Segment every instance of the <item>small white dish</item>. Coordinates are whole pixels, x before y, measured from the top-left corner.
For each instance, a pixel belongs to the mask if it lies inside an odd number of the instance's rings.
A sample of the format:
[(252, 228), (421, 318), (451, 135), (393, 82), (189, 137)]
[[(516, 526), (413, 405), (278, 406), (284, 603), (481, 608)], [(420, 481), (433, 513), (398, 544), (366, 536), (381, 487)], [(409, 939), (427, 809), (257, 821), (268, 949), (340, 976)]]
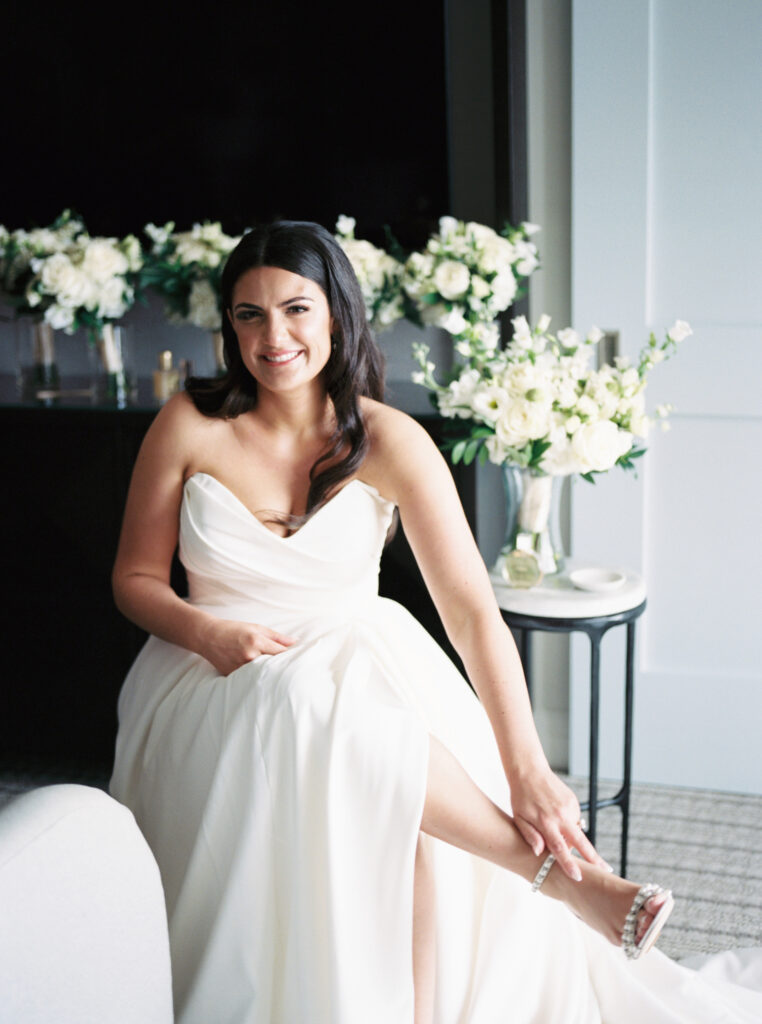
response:
[(608, 569), (598, 568), (587, 568), (570, 571), (569, 578), (574, 586), (580, 589), (593, 592), (606, 592), (618, 589), (624, 584), (626, 577), (623, 573)]

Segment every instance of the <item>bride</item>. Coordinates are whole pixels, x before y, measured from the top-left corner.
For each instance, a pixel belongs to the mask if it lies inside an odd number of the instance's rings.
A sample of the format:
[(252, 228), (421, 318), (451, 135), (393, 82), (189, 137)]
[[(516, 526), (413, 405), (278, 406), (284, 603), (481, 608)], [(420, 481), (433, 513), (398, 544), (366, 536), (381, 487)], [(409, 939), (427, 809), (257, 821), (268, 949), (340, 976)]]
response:
[[(151, 634), (122, 688), (112, 793), (132, 809), (159, 863), (168, 909), (177, 1020), (185, 1024), (362, 1024), (520, 1022), (748, 1021), (761, 1019), (762, 996), (740, 987), (717, 987), (650, 950), (672, 907), (670, 893), (616, 877), (586, 839), (576, 797), (550, 770), (535, 729), (517, 651), (499, 611), (446, 464), (417, 422), (382, 403), (383, 366), (366, 322), (362, 296), (350, 264), (329, 232), (312, 223), (279, 221), (248, 232), (227, 260), (222, 283), (227, 376), (219, 380), (193, 380), (159, 412), (143, 443), (133, 473), (113, 576), (116, 604), (125, 615)], [(465, 665), (473, 690), (405, 609), (377, 596), (378, 561), (395, 509), (450, 638)], [(184, 599), (170, 587), (170, 564), (177, 546), (190, 583)]]

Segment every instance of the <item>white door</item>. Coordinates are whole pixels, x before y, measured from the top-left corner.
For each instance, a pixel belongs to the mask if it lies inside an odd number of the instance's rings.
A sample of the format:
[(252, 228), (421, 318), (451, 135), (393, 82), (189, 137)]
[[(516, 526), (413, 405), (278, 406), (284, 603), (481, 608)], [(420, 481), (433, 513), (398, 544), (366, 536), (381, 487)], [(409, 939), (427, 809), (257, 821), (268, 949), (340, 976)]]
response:
[[(675, 405), (670, 432), (651, 435), (637, 481), (618, 469), (591, 486), (575, 480), (572, 502), (572, 544), (574, 557), (630, 565), (645, 574), (649, 603), (638, 630), (635, 711), (634, 776), (641, 781), (762, 794), (762, 111), (762, 2), (749, 0), (573, 0), (573, 93), (572, 289), (574, 326), (620, 330), (623, 352), (634, 357), (652, 329), (659, 335), (678, 318), (689, 321), (694, 331), (673, 360), (652, 372), (647, 393), (649, 408), (667, 400)], [(608, 634), (603, 644), (602, 777), (618, 778), (620, 770), (623, 628)], [(575, 638), (572, 654), (570, 770), (587, 771), (588, 655), (584, 638)]]

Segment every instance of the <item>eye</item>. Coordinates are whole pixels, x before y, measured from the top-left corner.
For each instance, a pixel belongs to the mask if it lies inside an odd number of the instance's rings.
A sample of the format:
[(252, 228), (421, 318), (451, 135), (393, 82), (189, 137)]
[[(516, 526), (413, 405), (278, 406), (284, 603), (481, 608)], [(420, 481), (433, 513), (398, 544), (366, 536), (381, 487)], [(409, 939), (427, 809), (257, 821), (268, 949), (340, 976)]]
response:
[(287, 307), (287, 312), (291, 314), (298, 314), (302, 313), (309, 312), (310, 307), (304, 305), (298, 304), (294, 304)]
[(255, 319), (261, 316), (261, 312), (259, 310), (251, 309), (239, 309), (236, 313), (236, 319), (240, 321), (247, 322)]

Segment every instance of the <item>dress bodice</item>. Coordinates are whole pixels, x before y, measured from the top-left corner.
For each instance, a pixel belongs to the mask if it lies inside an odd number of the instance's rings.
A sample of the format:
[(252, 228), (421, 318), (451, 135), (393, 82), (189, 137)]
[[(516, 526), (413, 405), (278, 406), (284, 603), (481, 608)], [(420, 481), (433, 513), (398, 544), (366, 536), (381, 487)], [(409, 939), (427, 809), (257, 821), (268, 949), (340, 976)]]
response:
[(342, 613), (359, 607), (377, 595), (379, 561), (394, 508), (375, 488), (355, 478), (315, 513), (296, 533), (284, 538), (266, 527), (229, 489), (208, 473), (195, 473), (185, 484), (180, 517), (179, 556), (187, 572), (190, 602), (195, 605), (224, 610), (224, 615), (234, 618), (241, 616), (260, 622), (282, 622), (284, 614), (308, 616)]

